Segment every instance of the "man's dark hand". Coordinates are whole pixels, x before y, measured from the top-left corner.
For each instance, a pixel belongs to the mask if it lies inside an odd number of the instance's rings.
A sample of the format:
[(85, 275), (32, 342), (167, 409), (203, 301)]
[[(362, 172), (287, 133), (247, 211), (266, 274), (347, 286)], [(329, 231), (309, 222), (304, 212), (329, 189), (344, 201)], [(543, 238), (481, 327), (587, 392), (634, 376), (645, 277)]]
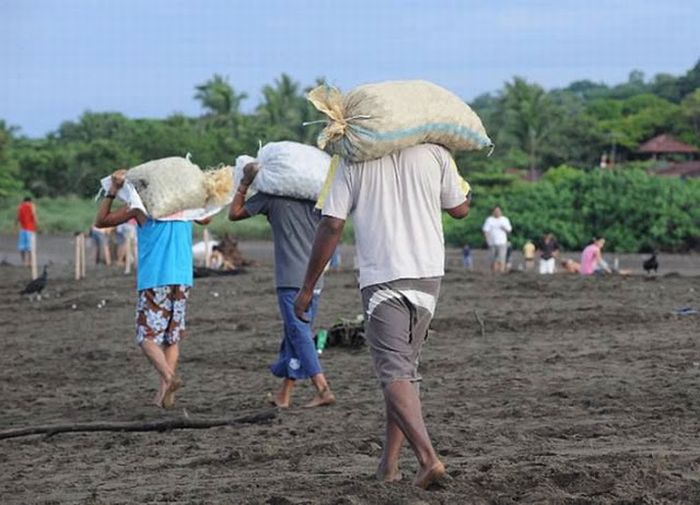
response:
[(294, 305), (294, 309), (296, 317), (300, 320), (308, 323), (310, 320), (305, 316), (310, 306), (313, 296), (313, 292), (305, 288), (300, 289), (300, 290), (295, 298)]
[(123, 186), (126, 178), (127, 171), (124, 169), (120, 169), (116, 171), (111, 175), (111, 184), (110, 193), (116, 194)]
[(241, 181), (241, 185), (248, 186), (251, 184), (257, 175), (260, 169), (259, 163), (255, 162), (251, 162), (246, 165), (243, 170), (243, 177)]

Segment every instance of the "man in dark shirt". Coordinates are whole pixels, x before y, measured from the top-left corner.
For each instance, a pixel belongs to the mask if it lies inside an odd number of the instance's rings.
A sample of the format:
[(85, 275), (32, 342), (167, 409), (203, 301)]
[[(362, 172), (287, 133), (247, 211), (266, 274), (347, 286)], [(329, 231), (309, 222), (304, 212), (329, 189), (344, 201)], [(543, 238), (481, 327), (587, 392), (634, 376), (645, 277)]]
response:
[(318, 392), (306, 406), (313, 407), (332, 404), (335, 400), (326, 380), (315, 347), (311, 330), (319, 302), (322, 285), (322, 278), (315, 286), (313, 297), (307, 316), (308, 321), (302, 321), (294, 314), (294, 300), (303, 283), (306, 269), (320, 216), (313, 201), (296, 199), (259, 192), (246, 201), (245, 196), (260, 168), (257, 163), (249, 163), (244, 169), (244, 175), (230, 206), (229, 219), (233, 221), (241, 220), (259, 214), (265, 215), (272, 228), (274, 245), (276, 285), (280, 312), (284, 323), (284, 337), (281, 343), (278, 360), (269, 367), (274, 375), (284, 379), (281, 388), (271, 400), (277, 406), (285, 408), (290, 404), (291, 394), (295, 381), (310, 378)]
[(543, 237), (540, 251), (539, 274), (554, 274), (556, 269), (556, 258), (559, 253), (559, 246), (554, 236), (550, 233), (546, 233)]

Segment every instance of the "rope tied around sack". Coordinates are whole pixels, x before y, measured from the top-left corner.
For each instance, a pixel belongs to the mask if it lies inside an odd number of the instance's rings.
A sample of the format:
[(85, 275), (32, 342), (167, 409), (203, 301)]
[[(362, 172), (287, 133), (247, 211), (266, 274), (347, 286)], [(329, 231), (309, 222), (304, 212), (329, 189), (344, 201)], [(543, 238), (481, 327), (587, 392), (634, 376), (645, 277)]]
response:
[(327, 125), (318, 137), (318, 147), (324, 149), (327, 144), (345, 136), (347, 129), (352, 126), (351, 122), (357, 120), (372, 119), (370, 115), (358, 115), (345, 117), (344, 103), (342, 94), (337, 88), (326, 85), (322, 85), (313, 89), (307, 94), (307, 98), (314, 106), (317, 110), (326, 115), (328, 119), (306, 122), (302, 125), (307, 126), (312, 124), (325, 123)]

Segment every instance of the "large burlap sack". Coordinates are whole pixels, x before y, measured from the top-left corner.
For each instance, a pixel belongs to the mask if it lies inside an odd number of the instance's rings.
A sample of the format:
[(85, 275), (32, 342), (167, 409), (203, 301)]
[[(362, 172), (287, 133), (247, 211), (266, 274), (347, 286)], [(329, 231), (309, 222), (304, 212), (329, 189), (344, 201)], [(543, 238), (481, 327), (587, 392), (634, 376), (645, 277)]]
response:
[[(231, 167), (225, 166), (204, 172), (187, 158), (177, 157), (170, 157), (144, 163), (128, 170), (124, 186), (117, 195), (122, 200), (131, 208), (137, 208), (155, 219), (171, 219), (193, 220), (202, 219), (214, 214), (231, 201), (233, 196), (233, 171)], [(110, 177), (105, 177), (101, 182), (102, 188), (107, 191), (111, 183)]]
[(318, 146), (331, 154), (336, 154), (354, 162), (376, 159), (408, 147), (422, 143), (433, 143), (442, 145), (452, 151), (467, 150), (476, 150), (493, 146), (478, 116), (464, 101), (446, 89), (426, 81), (390, 81), (360, 86), (343, 96), (337, 88), (322, 85), (309, 92), (307, 98), (320, 111), (328, 116), (328, 124), (318, 137)]
[(251, 191), (260, 191), (265, 193), (299, 199), (316, 200), (324, 183), (331, 161), (330, 156), (316, 147), (290, 141), (270, 142), (259, 150), (255, 159), (249, 156), (238, 156), (234, 173), (236, 188), (242, 178), (244, 165), (252, 161), (256, 161), (261, 165), (261, 169), (251, 185)]

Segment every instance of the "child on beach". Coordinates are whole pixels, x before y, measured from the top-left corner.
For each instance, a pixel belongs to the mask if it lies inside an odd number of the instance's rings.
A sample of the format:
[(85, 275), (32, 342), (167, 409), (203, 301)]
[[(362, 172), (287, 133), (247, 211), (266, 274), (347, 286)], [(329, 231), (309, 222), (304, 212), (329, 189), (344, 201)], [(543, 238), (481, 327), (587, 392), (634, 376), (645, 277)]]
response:
[[(152, 219), (139, 210), (121, 207), (112, 211), (112, 203), (124, 183), (126, 170), (118, 170), (112, 174), (111, 187), (100, 204), (94, 224), (97, 228), (114, 227), (133, 219), (137, 221), (138, 259), (137, 285), (138, 295), (136, 314), (136, 340), (147, 358), (160, 375), (160, 384), (153, 403), (159, 407), (173, 408), (175, 400), (175, 393), (183, 384), (176, 372), (179, 355), (179, 342), (185, 335), (185, 320), (187, 300), (193, 283), (192, 232), (192, 223), (188, 221), (161, 221)], [(200, 225), (207, 221), (198, 221)]]

